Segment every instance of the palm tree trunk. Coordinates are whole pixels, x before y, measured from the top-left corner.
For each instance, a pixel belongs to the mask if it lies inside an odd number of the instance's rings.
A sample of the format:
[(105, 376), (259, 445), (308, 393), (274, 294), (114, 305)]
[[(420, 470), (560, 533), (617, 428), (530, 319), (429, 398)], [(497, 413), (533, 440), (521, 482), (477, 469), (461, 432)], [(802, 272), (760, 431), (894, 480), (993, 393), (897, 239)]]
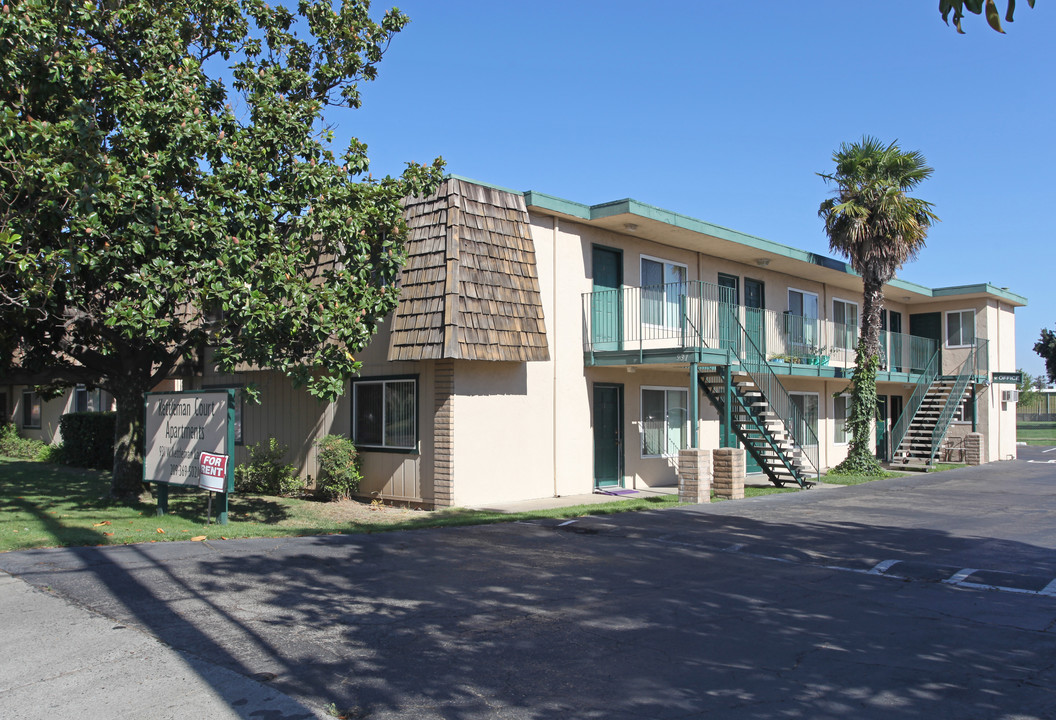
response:
[(880, 321), (883, 304), (882, 283), (866, 280), (864, 284), (863, 301), (862, 332), (857, 349), (856, 366), (851, 385), (851, 405), (847, 425), (852, 435), (847, 458), (833, 470), (847, 474), (880, 475), (882, 470), (874, 455), (871, 439), (871, 432), (875, 424), (877, 400), (876, 375), (880, 359)]

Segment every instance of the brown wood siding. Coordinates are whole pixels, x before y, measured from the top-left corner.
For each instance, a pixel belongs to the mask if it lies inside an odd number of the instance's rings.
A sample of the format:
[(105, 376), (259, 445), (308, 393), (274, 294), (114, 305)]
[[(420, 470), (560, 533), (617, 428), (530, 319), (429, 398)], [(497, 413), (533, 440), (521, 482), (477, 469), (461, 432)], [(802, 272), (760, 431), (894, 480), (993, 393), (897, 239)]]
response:
[(436, 363), (434, 381), (433, 449), (434, 457), (433, 488), (433, 500), (436, 507), (449, 507), (453, 501), (454, 467), (454, 361), (449, 359)]
[(407, 249), (407, 262), (401, 277), (401, 298), (395, 314), (388, 356), (389, 360), (450, 358), (520, 362), (549, 359), (534, 247), (526, 206), (522, 195), (451, 178), (431, 198), (407, 200), (406, 213), (410, 234)]

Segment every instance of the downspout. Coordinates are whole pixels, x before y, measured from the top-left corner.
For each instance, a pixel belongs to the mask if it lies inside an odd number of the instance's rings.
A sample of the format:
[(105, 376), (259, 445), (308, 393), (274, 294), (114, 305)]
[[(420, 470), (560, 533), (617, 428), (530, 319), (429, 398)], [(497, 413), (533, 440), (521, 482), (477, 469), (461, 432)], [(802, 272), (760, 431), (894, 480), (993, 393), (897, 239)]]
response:
[(557, 316), (557, 290), (558, 286), (557, 277), (557, 251), (558, 219), (555, 215), (553, 219), (552, 242), (552, 309), (551, 330), (553, 339), (551, 352), (552, 374), (552, 435), (553, 493), (554, 497), (558, 497), (558, 406), (558, 358), (557, 349), (558, 345), (556, 320)]

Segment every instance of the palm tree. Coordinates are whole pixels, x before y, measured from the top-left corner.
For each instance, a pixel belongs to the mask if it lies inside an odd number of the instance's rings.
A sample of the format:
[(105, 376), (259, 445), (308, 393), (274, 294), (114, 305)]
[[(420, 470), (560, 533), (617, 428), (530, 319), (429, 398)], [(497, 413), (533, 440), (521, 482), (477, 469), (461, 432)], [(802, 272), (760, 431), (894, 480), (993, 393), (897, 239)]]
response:
[(834, 196), (821, 203), (818, 215), (824, 219), (831, 250), (847, 257), (853, 269), (861, 275), (863, 282), (862, 330), (851, 389), (851, 411), (848, 424), (852, 437), (847, 459), (834, 470), (858, 473), (877, 473), (881, 470), (871, 451), (869, 435), (876, 408), (876, 370), (879, 364), (881, 315), (883, 307), (883, 286), (893, 278), (896, 271), (924, 247), (928, 228), (939, 219), (931, 210), (932, 204), (905, 194), (931, 175), (932, 170), (918, 151), (902, 151), (895, 141), (886, 146), (874, 137), (864, 136), (860, 142), (843, 144), (832, 156), (837, 168), (832, 174), (818, 174), (834, 186)]

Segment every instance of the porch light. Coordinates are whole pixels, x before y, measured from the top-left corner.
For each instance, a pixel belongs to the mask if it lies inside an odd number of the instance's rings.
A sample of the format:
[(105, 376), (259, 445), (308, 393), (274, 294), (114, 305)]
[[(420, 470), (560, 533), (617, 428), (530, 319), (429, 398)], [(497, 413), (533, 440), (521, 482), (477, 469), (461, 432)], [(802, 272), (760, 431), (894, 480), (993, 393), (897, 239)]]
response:
[(637, 230), (639, 225), (629, 222), (624, 224), (624, 229), (629, 232), (633, 232)]
[(757, 258), (755, 261), (756, 265), (760, 267), (767, 267), (770, 263), (770, 258)]

